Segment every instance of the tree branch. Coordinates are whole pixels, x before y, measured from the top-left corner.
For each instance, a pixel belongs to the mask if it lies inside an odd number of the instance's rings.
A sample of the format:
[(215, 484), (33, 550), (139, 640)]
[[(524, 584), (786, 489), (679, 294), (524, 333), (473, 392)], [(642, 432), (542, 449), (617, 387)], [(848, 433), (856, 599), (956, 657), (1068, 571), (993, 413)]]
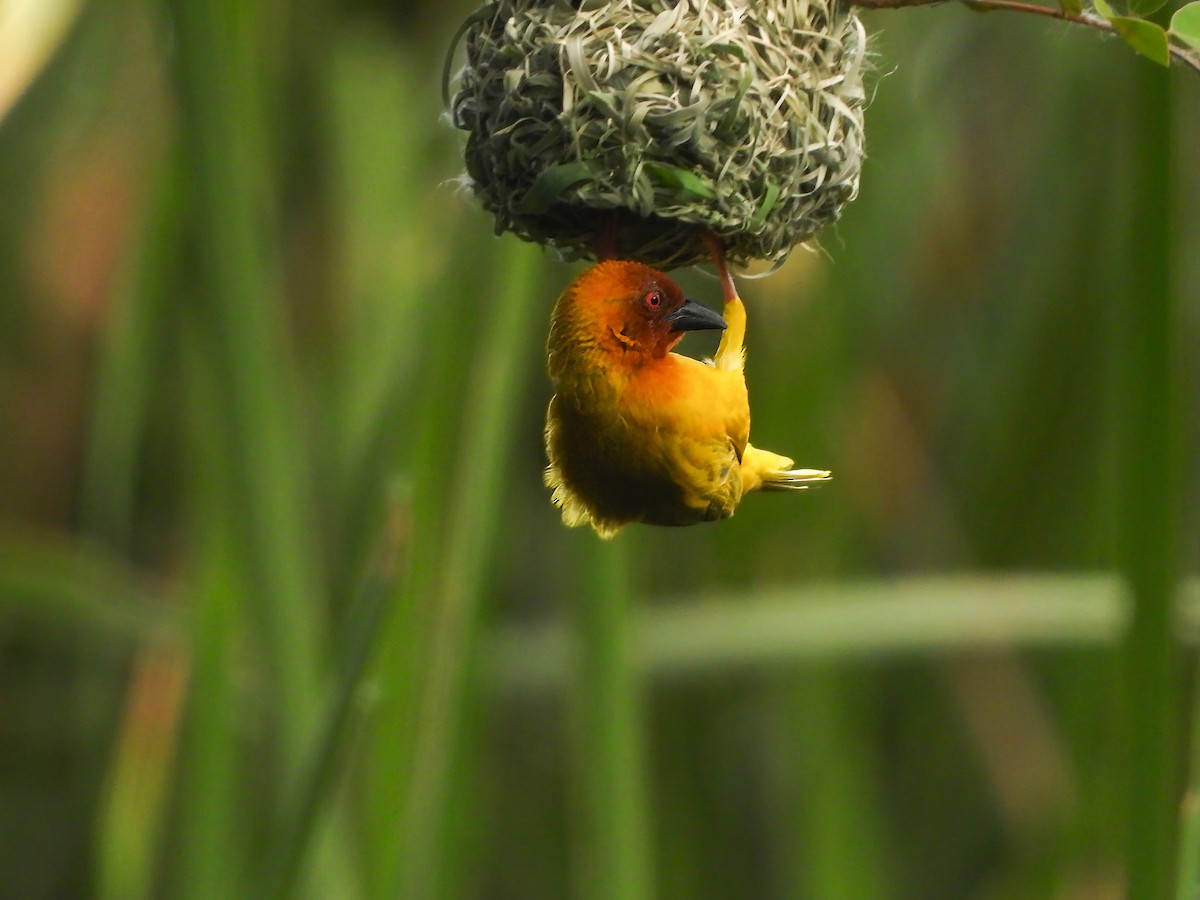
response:
[[(1003, 11), (1017, 12), (1043, 16), (1074, 24), (1082, 25), (1111, 34), (1117, 34), (1113, 25), (1101, 16), (1086, 12), (1075, 15), (1068, 14), (1059, 9), (1016, 0), (958, 0), (968, 8), (980, 12)], [(865, 9), (893, 9), (932, 5), (944, 0), (846, 0), (850, 5)], [(1171, 42), (1167, 47), (1176, 61), (1183, 64), (1200, 74), (1200, 54)]]

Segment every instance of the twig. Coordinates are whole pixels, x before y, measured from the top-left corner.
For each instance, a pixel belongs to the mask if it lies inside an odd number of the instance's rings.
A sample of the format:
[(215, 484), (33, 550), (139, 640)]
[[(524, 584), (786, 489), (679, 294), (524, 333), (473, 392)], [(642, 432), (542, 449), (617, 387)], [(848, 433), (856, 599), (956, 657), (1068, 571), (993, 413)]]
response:
[[(958, 0), (965, 6), (972, 10), (981, 12), (1002, 11), (1017, 12), (1043, 16), (1074, 24), (1082, 25), (1111, 34), (1118, 34), (1113, 25), (1101, 16), (1086, 12), (1075, 15), (1067, 14), (1060, 9), (1014, 0)], [(847, 0), (850, 5), (865, 9), (893, 9), (932, 5), (943, 0)], [(1179, 62), (1200, 73), (1200, 54), (1170, 42), (1167, 47), (1172, 56)]]

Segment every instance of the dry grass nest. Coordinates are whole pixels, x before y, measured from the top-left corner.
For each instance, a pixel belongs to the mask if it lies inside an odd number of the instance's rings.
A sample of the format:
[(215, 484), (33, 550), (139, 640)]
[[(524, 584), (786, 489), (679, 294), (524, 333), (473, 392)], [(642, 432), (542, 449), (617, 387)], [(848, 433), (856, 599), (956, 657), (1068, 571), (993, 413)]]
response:
[(607, 230), (619, 255), (665, 269), (708, 258), (701, 236), (707, 230), (723, 238), (733, 261), (782, 260), (794, 245), (809, 238), (834, 219), (856, 193), (863, 154), (863, 72), (867, 41), (859, 19), (836, 0), (495, 0), (482, 7), (463, 25), (467, 57), (450, 110), (454, 124), (467, 132), (466, 169), (472, 192), (495, 218), (496, 230), (557, 248), (565, 259), (594, 256), (596, 235)]

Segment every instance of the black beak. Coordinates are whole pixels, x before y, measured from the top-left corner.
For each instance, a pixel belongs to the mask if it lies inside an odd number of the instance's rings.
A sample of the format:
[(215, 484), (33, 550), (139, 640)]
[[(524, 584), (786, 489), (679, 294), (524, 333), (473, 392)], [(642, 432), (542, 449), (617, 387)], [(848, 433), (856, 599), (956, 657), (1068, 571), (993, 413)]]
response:
[(727, 325), (726, 321), (714, 311), (689, 298), (685, 298), (683, 305), (677, 310), (664, 317), (665, 321), (670, 323), (672, 332), (677, 332), (697, 330), (725, 329)]

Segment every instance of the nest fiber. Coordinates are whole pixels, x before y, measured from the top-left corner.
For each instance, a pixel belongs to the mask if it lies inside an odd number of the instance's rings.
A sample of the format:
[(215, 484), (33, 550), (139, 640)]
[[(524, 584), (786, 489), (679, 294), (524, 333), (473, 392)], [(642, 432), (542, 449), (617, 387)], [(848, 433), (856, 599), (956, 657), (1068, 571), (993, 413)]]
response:
[(856, 193), (863, 154), (863, 66), (867, 40), (859, 19), (834, 0), (495, 0), (477, 11), (465, 25), (467, 59), (451, 109), (454, 125), (468, 132), (465, 167), (474, 193), (495, 219), (497, 232), (510, 231), (527, 240), (557, 247), (566, 258), (594, 256), (597, 233), (610, 234), (620, 255), (666, 269), (708, 258), (701, 236), (708, 230), (724, 238), (732, 260), (779, 259), (834, 219)]

